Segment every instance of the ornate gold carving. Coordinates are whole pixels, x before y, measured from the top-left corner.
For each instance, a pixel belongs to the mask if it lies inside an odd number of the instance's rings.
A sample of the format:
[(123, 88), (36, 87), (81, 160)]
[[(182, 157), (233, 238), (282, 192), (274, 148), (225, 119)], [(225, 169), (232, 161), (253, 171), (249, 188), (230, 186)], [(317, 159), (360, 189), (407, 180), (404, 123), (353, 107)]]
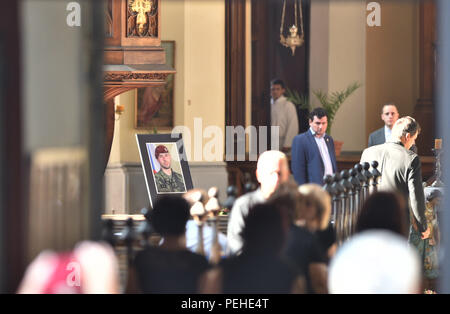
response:
[(136, 80), (143, 81), (141, 80), (154, 81), (164, 81), (168, 78), (166, 77), (170, 74), (164, 73), (110, 73), (106, 72), (104, 76), (104, 81), (123, 81)]
[(157, 0), (128, 0), (127, 21), (127, 37), (157, 37), (157, 25), (158, 21), (157, 16)]
[(292, 25), (289, 29), (290, 33), (291, 34), (286, 37), (284, 37), (281, 33), (280, 36), (280, 42), (283, 46), (291, 48), (292, 54), (293, 55), (295, 55), (295, 51), (296, 47), (300, 47), (304, 42), (304, 38), (303, 33), (301, 37), (297, 34), (298, 30), (297, 26), (296, 25)]
[(146, 13), (151, 11), (151, 9), (153, 2), (148, 0), (134, 0), (133, 4), (132, 2), (131, 8), (133, 12), (137, 12), (136, 23), (138, 26), (138, 34), (143, 34), (145, 25), (148, 23)]
[(303, 20), (302, 11), (302, 4), (301, 0), (299, 4), (300, 26), (301, 34), (298, 34), (297, 9), (297, 4), (298, 0), (294, 0), (294, 8), (295, 24), (290, 27), (289, 30), (290, 34), (285, 37), (283, 34), (284, 24), (286, 5), (286, 0), (284, 0), (282, 12), (282, 16), (280, 30), (280, 43), (284, 46), (290, 48), (294, 57), (296, 48), (301, 46), (304, 42)]

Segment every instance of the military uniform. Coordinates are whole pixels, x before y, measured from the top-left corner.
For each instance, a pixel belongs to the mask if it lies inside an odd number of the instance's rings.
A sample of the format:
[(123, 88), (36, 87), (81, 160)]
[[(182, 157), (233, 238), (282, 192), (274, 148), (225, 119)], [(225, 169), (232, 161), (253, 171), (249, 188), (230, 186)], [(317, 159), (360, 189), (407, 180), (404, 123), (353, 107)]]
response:
[(158, 193), (173, 192), (185, 192), (186, 190), (183, 178), (181, 175), (172, 170), (172, 176), (170, 176), (163, 172), (162, 168), (160, 171), (155, 174), (155, 179)]

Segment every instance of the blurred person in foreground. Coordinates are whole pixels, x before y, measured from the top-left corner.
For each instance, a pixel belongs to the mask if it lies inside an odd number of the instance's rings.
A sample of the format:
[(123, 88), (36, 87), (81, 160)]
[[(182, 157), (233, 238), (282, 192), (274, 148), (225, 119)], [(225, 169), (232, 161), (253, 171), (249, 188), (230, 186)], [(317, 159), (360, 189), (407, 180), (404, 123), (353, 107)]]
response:
[(363, 232), (356, 234), (342, 245), (337, 251), (336, 255), (331, 261), (329, 269), (329, 275), (328, 282), (329, 292), (333, 294), (408, 294), (421, 293), (422, 289), (421, 272), (421, 266), (420, 259), (416, 251), (408, 245), (402, 236), (387, 230), (368, 230)]
[[(209, 196), (206, 190), (202, 189), (191, 189), (183, 195), (183, 198), (187, 200), (190, 206), (191, 219), (189, 219), (186, 225), (186, 247), (193, 253), (203, 249), (203, 253), (210, 263), (217, 263), (220, 258), (224, 258), (227, 253), (227, 237), (219, 229), (217, 220), (217, 225), (208, 223), (208, 218), (212, 218), (212, 208), (208, 208), (213, 203), (214, 211), (220, 211), (220, 205), (217, 198)], [(204, 240), (202, 244), (200, 243), (201, 239)], [(193, 215), (196, 211), (198, 215)], [(219, 219), (217, 215), (215, 219)], [(200, 235), (200, 228), (202, 232)], [(201, 213), (198, 213), (199, 209)], [(213, 216), (218, 214), (217, 212)]]
[(326, 230), (329, 225), (331, 210), (331, 199), (328, 193), (316, 184), (306, 184), (299, 187), (294, 183), (290, 182), (281, 185), (273, 194), (268, 202), (276, 207), (283, 208), (289, 211), (291, 223), (287, 242), (284, 253), (289, 260), (294, 263), (300, 272), (306, 277), (306, 293), (319, 293), (323, 294), (327, 293), (327, 250), (334, 250), (336, 245), (335, 241), (332, 241), (332, 249), (327, 245), (323, 245), (318, 235), (319, 231)]
[(258, 204), (251, 208), (245, 219), (245, 224), (242, 235), (244, 242), (241, 254), (222, 260), (219, 265), (204, 274), (201, 281), (201, 293), (249, 294), (256, 294), (279, 293), (283, 294), (292, 293), (304, 293), (304, 278), (282, 257), (282, 251), (289, 231), (289, 217), (287, 212), (270, 204)]
[(186, 293), (193, 294), (198, 292), (198, 279), (200, 275), (209, 268), (209, 264), (204, 256), (189, 251), (186, 247), (186, 224), (190, 216), (190, 205), (181, 195), (165, 195), (158, 199), (150, 216), (150, 220), (156, 232), (162, 236), (163, 240), (159, 247), (148, 247), (137, 253), (134, 262), (134, 268), (133, 281), (137, 281), (141, 293)]
[(119, 276), (118, 261), (112, 248), (109, 244), (89, 241), (79, 242), (72, 251), (58, 253), (53, 251), (48, 250), (41, 252), (28, 267), (17, 292), (20, 294), (115, 294), (119, 293)]
[(405, 216), (408, 209), (407, 204), (403, 196), (397, 193), (389, 192), (377, 192), (370, 195), (364, 203), (362, 208), (358, 216), (355, 229), (357, 233), (369, 230), (387, 230), (397, 234), (405, 238), (405, 240), (408, 236), (408, 230)]
[(258, 159), (256, 172), (256, 176), (260, 186), (257, 190), (240, 196), (235, 202), (232, 208), (229, 218), (227, 230), (228, 249), (230, 254), (239, 254), (242, 248), (243, 242), (241, 233), (245, 225), (245, 218), (248, 214), (250, 208), (256, 204), (265, 202), (275, 190), (279, 184), (288, 181), (290, 174), (288, 162), (285, 154), (279, 151), (267, 151), (261, 154)]

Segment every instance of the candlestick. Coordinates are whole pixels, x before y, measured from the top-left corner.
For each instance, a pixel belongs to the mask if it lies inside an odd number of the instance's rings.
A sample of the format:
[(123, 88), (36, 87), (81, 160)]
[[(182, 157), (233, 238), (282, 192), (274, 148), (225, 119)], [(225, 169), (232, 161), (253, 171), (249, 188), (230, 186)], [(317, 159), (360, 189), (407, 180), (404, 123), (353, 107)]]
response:
[(435, 139), (435, 147), (436, 148), (432, 149), (434, 153), (436, 158), (435, 167), (435, 180), (432, 184), (433, 187), (440, 187), (444, 186), (444, 184), (441, 179), (442, 174), (441, 165), (442, 144), (442, 139)]
[(119, 115), (123, 113), (124, 111), (124, 105), (117, 105), (116, 108), (116, 114), (120, 114)]

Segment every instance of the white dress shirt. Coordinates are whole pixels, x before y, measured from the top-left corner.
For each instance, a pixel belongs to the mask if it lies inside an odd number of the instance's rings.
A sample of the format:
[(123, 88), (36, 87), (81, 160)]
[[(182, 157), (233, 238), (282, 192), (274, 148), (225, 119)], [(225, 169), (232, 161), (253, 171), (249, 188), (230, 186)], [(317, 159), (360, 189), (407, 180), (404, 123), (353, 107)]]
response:
[(326, 142), (324, 136), (325, 134), (320, 137), (317, 137), (315, 132), (314, 132), (312, 128), (310, 128), (310, 130), (318, 146), (324, 166), (324, 175), (333, 175), (333, 169), (331, 159)]
[(385, 140), (385, 142), (389, 142), (392, 134), (392, 130), (388, 127), (385, 124), (384, 128)]

